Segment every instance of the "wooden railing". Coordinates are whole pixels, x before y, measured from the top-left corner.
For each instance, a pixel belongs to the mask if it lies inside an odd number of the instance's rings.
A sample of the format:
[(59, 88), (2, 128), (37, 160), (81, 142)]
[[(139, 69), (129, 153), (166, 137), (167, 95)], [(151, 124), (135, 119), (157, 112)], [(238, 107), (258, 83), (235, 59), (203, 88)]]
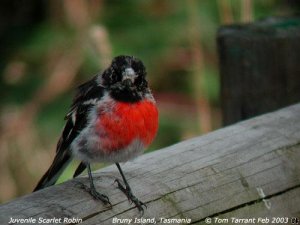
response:
[(95, 180), (96, 188), (110, 197), (113, 208), (106, 207), (100, 202), (93, 199), (90, 195), (80, 188), (82, 182), (88, 185), (88, 177), (80, 177), (55, 186), (32, 193), (0, 206), (0, 224), (8, 224), (11, 219), (16, 224), (68, 224), (76, 223), (83, 224), (117, 224), (132, 220), (130, 224), (137, 224), (142, 221), (150, 225), (155, 219), (157, 224), (185, 224), (189, 223), (200, 224), (226, 222), (230, 224), (241, 224), (242, 221), (232, 221), (236, 219), (250, 219), (255, 220), (255, 224), (262, 224), (262, 220), (283, 220), (279, 224), (283, 224), (288, 219), (288, 225), (300, 218), (300, 104), (292, 106), (217, 130), (206, 135), (188, 140), (152, 153), (146, 154), (131, 162), (125, 163), (123, 167), (133, 191), (140, 200), (148, 205), (141, 221), (138, 211), (116, 187), (115, 179), (120, 177), (117, 168), (113, 165), (100, 170), (95, 173)]

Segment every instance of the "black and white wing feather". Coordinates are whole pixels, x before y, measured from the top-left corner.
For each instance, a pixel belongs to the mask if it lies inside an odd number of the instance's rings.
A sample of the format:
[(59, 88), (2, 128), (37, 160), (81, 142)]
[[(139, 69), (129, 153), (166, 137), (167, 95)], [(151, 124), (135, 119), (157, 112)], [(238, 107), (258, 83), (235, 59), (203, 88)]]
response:
[[(97, 75), (94, 78), (78, 87), (77, 92), (74, 98), (70, 109), (65, 118), (66, 124), (64, 128), (61, 136), (58, 142), (56, 151), (56, 155), (53, 162), (51, 166), (41, 179), (34, 190), (35, 191), (53, 185), (57, 180), (72, 158), (69, 146), (78, 135), (87, 125), (87, 120), (88, 114), (90, 110), (96, 103), (99, 100), (103, 97), (104, 87), (98, 84), (97, 79)], [(82, 162), (77, 169), (75, 173), (76, 176), (80, 174), (85, 168), (85, 166)]]

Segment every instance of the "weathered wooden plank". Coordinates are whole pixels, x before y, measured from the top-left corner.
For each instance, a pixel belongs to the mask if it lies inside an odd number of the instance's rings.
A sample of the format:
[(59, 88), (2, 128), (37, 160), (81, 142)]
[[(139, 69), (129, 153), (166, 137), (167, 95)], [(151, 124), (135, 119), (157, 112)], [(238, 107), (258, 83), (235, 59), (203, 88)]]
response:
[[(131, 162), (126, 163), (123, 167), (134, 192), (148, 206), (143, 218), (156, 218), (157, 224), (161, 223), (160, 218), (186, 218), (195, 223), (202, 223), (205, 218), (218, 215), (225, 217), (236, 215), (247, 218), (249, 210), (253, 213), (252, 217), (274, 215), (279, 208), (282, 215), (299, 217), (300, 206), (296, 204), (300, 201), (300, 195), (290, 193), (298, 193), (300, 186), (300, 103), (293, 106), (224, 128), (203, 136), (186, 141), (152, 153), (146, 154)], [(110, 166), (96, 172), (96, 187), (109, 196), (113, 205), (112, 209), (104, 207), (101, 203), (92, 199), (90, 195), (80, 188), (80, 182), (88, 184), (87, 177), (82, 177), (33, 193), (0, 206), (0, 224), (7, 224), (10, 218), (18, 219), (33, 218), (77, 218), (82, 219), (82, 224), (112, 224), (114, 218), (123, 219), (138, 218), (139, 214), (137, 209), (130, 205), (126, 198), (116, 187), (114, 181), (119, 175), (115, 166)], [(260, 207), (268, 207), (264, 203), (265, 199), (272, 201), (270, 207), (260, 211)], [(289, 201), (295, 206), (295, 210), (290, 210), (287, 206)], [(281, 196), (288, 202), (284, 204), (278, 200)], [(255, 205), (259, 205), (258, 210), (255, 210)]]

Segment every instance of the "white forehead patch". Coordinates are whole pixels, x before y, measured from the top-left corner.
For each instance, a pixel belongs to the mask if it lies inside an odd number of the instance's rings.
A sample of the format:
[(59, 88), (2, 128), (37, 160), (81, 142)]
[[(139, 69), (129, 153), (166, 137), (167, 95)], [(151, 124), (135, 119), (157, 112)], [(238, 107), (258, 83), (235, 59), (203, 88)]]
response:
[(130, 76), (135, 75), (135, 71), (131, 68), (126, 68), (124, 72), (121, 74), (124, 76)]

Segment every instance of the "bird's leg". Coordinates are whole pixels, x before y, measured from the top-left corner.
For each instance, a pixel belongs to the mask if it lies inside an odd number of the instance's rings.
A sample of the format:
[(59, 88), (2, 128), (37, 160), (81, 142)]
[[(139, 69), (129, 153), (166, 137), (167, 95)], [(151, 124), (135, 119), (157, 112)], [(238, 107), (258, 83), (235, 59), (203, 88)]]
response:
[(141, 213), (143, 216), (144, 211), (143, 206), (145, 206), (145, 207), (147, 206), (136, 197), (134, 196), (130, 187), (127, 181), (119, 164), (120, 163), (116, 163), (116, 165), (122, 177), (123, 181), (125, 185), (124, 187), (123, 183), (122, 185), (119, 179), (114, 180), (117, 182), (118, 186), (118, 187), (127, 197), (127, 198), (133, 202)]
[(89, 187), (88, 191), (95, 199), (100, 200), (105, 204), (107, 204), (111, 205), (111, 204), (108, 197), (107, 196), (96, 191), (93, 181), (92, 173), (91, 171), (90, 164), (87, 164), (88, 173), (90, 184), (90, 189)]

